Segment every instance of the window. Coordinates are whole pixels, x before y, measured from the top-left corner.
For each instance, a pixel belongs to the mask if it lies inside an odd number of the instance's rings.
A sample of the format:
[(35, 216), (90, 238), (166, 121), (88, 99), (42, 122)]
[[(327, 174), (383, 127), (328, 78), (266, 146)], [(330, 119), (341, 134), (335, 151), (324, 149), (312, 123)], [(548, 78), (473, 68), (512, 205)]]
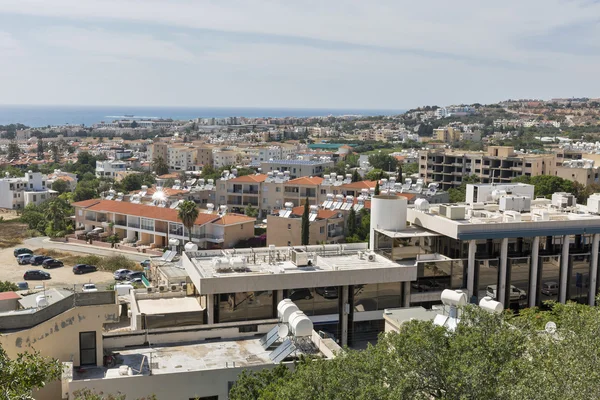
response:
[(280, 187), (276, 187), (276, 192), (281, 192), (281, 188)]
[(325, 231), (325, 227), (321, 226), (320, 228), (320, 232), (322, 235)]
[(291, 224), (288, 224), (288, 230), (291, 230)]

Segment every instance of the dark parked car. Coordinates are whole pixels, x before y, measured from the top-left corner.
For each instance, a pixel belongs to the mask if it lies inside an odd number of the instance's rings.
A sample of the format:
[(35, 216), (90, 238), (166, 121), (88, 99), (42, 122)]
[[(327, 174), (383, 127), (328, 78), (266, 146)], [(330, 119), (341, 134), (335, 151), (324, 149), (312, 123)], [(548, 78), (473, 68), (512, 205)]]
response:
[(132, 281), (133, 279), (145, 277), (145, 273), (141, 271), (133, 271), (129, 273), (126, 275), (127, 280)]
[(28, 290), (29, 288), (29, 286), (27, 282), (18, 282), (17, 285), (19, 290)]
[(301, 288), (303, 289), (293, 289), (289, 291), (288, 298), (292, 300), (292, 301), (303, 300), (309, 300), (313, 298), (312, 294), (310, 290), (306, 288)]
[(35, 255), (37, 256), (33, 256), (30, 260), (30, 264), (34, 266), (37, 266), (42, 265), (43, 262), (48, 259), (52, 259), (52, 257), (40, 255)]
[(17, 248), (13, 250), (14, 257), (17, 257), (18, 255), (27, 253), (31, 254), (33, 253), (30, 249), (24, 248)]
[(54, 268), (62, 267), (64, 266), (63, 262), (55, 259), (51, 259), (44, 260), (42, 264), (43, 268), (47, 269)]
[(316, 293), (323, 297), (327, 299), (334, 299), (338, 298), (338, 288), (336, 287), (317, 287), (315, 290)]
[(23, 277), (24, 280), (42, 280), (51, 279), (51, 277), (49, 273), (41, 270), (29, 270), (27, 271), (26, 271)]
[(76, 274), (82, 274), (97, 271), (97, 267), (92, 265), (82, 264), (78, 264), (73, 267), (73, 273)]

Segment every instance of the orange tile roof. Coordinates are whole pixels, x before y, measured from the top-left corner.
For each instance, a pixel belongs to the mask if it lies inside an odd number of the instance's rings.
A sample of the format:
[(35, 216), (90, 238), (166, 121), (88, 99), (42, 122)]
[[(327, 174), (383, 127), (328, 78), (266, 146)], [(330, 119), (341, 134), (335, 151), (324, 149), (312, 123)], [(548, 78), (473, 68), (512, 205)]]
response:
[[(318, 212), (317, 217), (320, 219), (324, 219), (331, 218), (335, 216), (339, 213), (339, 210), (319, 209)], [(300, 206), (297, 206), (292, 209), (292, 214), (300, 216), (303, 215), (304, 211), (304, 205)]]
[(101, 199), (88, 199), (90, 200), (86, 200), (78, 202), (72, 203), (72, 206), (86, 208), (98, 203), (99, 202), (103, 200)]
[(290, 180), (285, 184), (300, 185), (320, 185), (323, 181), (324, 179), (320, 177), (302, 177)]
[(377, 182), (375, 181), (371, 181), (365, 180), (363, 181), (354, 182), (350, 183), (341, 185), (340, 188), (347, 189), (361, 189), (365, 188), (368, 189), (376, 187)]
[(64, 176), (59, 176), (54, 179), (56, 179), (66, 181), (74, 181), (74, 178), (69, 176), (63, 175)]
[(263, 182), (266, 180), (267, 176), (266, 174), (256, 174), (252, 175), (247, 175), (239, 177), (238, 177), (228, 180), (229, 182), (240, 183), (258, 183)]
[(253, 223), (256, 222), (256, 218), (255, 218), (240, 214), (226, 214), (217, 221), (214, 222), (214, 224), (221, 225), (230, 225), (242, 223), (251, 222)]
[[(188, 191), (177, 189), (170, 188), (166, 187), (161, 190), (168, 196), (172, 196), (180, 194), (189, 193), (189, 191)], [(155, 186), (149, 187), (146, 193), (146, 196), (150, 196), (156, 192), (157, 190)], [(135, 191), (131, 193), (137, 193), (140, 191)]]
[[(178, 210), (168, 208), (139, 204), (127, 202), (110, 200), (96, 200), (96, 204), (86, 205), (90, 200), (72, 204), (73, 206), (86, 208), (87, 210), (101, 212), (112, 212), (134, 216), (173, 222), (180, 222), (177, 216)], [(220, 219), (217, 215), (200, 213), (194, 224), (201, 225)]]
[(164, 174), (157, 177), (160, 179), (175, 179), (179, 178), (179, 175), (175, 173), (170, 173), (168, 174)]
[(21, 297), (20, 295), (14, 292), (2, 292), (4, 293), (0, 293), (0, 300), (20, 299)]

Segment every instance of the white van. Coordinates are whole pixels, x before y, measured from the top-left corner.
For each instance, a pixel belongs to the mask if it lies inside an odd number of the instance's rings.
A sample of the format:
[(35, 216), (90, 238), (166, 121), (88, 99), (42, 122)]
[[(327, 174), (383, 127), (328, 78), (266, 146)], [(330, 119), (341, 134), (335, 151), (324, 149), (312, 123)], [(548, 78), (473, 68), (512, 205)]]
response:
[(133, 285), (127, 284), (118, 284), (114, 286), (116, 293), (117, 291), (117, 296), (120, 296), (129, 295), (130, 291), (130, 290), (134, 289)]

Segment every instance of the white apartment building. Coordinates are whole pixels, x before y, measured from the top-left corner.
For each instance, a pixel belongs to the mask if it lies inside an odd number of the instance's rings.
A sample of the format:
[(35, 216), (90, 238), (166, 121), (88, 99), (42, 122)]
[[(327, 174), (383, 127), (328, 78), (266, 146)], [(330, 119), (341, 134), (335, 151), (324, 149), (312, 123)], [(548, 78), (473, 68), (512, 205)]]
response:
[(219, 168), (232, 165), (236, 165), (242, 156), (242, 152), (229, 150), (227, 151), (213, 151), (213, 163), (215, 168)]
[(263, 173), (279, 171), (290, 171), (290, 178), (294, 179), (301, 177), (318, 176), (322, 177), (326, 168), (334, 166), (334, 162), (330, 159), (316, 160), (296, 160), (298, 159), (291, 160), (275, 159), (273, 160), (265, 161), (260, 164)]
[(0, 179), (0, 208), (17, 209), (22, 209), (29, 204), (39, 204), (49, 199), (58, 193), (49, 189), (47, 184), (48, 177), (38, 172), (28, 171), (24, 177), (7, 177)]
[(167, 158), (166, 162), (170, 170), (183, 171), (192, 170), (197, 163), (198, 159), (198, 149), (193, 147), (185, 146), (177, 145), (179, 146), (169, 146), (167, 150)]
[(125, 161), (107, 160), (100, 161), (96, 161), (96, 177), (101, 178), (105, 177), (108, 178), (115, 179), (119, 173), (127, 171), (127, 164)]

